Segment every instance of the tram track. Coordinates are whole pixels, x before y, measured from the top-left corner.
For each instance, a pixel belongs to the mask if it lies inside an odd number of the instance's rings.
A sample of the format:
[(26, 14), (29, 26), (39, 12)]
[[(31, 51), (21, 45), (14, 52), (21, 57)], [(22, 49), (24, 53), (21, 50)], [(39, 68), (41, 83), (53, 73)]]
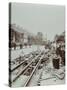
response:
[(24, 87), (28, 86), (28, 85), (30, 81), (33, 76), (33, 75), (35, 72), (37, 68), (40, 64), (41, 60), (45, 57), (44, 56), (43, 54), (40, 58), (40, 59), (34, 68), (31, 74), (27, 80), (26, 81), (24, 85)]
[[(15, 82), (15, 80), (17, 80), (21, 74), (23, 74), (25, 70), (29, 67), (32, 62), (39, 57), (41, 53), (39, 55), (35, 55), (37, 56), (35, 57), (30, 61), (28, 65), (27, 65), (22, 69), (18, 75), (16, 75), (16, 76), (12, 81), (11, 79), (11, 83)], [(20, 65), (16, 67), (13, 71), (15, 70), (23, 64), (21, 63)]]

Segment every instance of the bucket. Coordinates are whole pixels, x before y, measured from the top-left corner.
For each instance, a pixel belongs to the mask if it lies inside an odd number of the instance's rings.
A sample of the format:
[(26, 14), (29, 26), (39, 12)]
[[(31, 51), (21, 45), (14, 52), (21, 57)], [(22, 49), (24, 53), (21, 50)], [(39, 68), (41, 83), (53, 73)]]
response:
[(55, 69), (59, 69), (59, 58), (54, 58), (53, 61), (53, 66)]

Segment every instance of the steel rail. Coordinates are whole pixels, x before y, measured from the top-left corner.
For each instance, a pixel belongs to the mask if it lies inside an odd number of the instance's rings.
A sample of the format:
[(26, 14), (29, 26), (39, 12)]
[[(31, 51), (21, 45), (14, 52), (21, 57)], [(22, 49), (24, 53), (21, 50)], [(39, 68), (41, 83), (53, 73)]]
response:
[[(12, 72), (18, 68), (25, 62), (28, 60), (24, 60), (25, 61), (23, 61), (18, 65), (10, 70)], [(29, 60), (30, 59), (32, 58), (32, 56), (27, 59)]]
[[(11, 69), (10, 68), (10, 72), (12, 72), (22, 65), (26, 60), (22, 62), (18, 65)], [(34, 56), (32, 56), (28, 58), (28, 60), (32, 58)], [(18, 59), (17, 57), (15, 60)], [(36, 54), (36, 51), (35, 52)], [(30, 52), (30, 54), (31, 54), (31, 53)], [(25, 56), (25, 55), (24, 54), (24, 56)]]
[(28, 86), (29, 83), (32, 77), (35, 72), (41, 61), (44, 57), (44, 56), (43, 54), (40, 58), (40, 59), (35, 67), (32, 72), (28, 79), (26, 81), (24, 85), (24, 87)]
[(29, 66), (29, 65), (41, 55), (41, 51), (40, 54), (33, 58), (31, 62), (25, 67), (24, 67), (20, 73), (11, 81), (11, 83), (18, 79), (18, 78)]

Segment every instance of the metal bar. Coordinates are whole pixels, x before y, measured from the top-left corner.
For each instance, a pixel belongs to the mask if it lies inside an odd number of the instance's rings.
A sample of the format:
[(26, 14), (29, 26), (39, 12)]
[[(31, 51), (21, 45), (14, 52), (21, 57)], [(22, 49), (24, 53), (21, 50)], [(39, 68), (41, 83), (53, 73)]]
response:
[(41, 53), (35, 57), (27, 66), (23, 68), (23, 69), (20, 73), (20, 74), (16, 76), (13, 80), (12, 82), (11, 80), (11, 83), (15, 81), (24, 71), (28, 68), (31, 63), (41, 55)]
[(38, 81), (48, 80), (49, 79), (56, 78), (54, 75), (53, 77), (43, 78), (45, 79), (41, 79)]
[[(24, 61), (20, 64), (13, 68), (11, 71), (12, 72), (22, 65), (26, 60)], [(29, 58), (28, 59), (32, 58), (32, 56)]]
[(25, 83), (24, 88), (26, 85), (27, 87), (29, 83), (36, 69), (39, 65), (44, 56), (44, 54), (40, 59), (33, 71), (30, 76)]

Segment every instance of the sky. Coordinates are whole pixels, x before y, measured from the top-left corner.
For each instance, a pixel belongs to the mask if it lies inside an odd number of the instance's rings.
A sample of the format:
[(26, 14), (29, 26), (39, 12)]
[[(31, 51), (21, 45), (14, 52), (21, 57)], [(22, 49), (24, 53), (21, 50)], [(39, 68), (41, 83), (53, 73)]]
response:
[(18, 26), (22, 27), (30, 32), (34, 34), (37, 34), (37, 32), (42, 32), (44, 37), (47, 37), (48, 40), (53, 40), (54, 36), (57, 34), (61, 34), (65, 29), (65, 6), (50, 5), (31, 4), (19, 3), (12, 3), (11, 10), (11, 23), (13, 24), (20, 25)]

